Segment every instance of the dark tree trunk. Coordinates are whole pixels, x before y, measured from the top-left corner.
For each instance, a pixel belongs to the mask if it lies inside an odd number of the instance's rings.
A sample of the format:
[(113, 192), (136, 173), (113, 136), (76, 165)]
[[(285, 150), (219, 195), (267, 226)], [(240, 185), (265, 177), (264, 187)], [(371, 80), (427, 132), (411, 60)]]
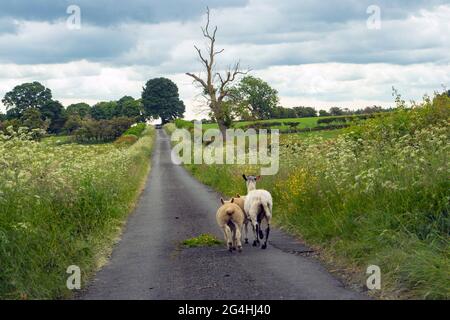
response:
[(221, 132), (224, 140), (226, 140), (226, 130), (228, 129), (223, 120), (219, 120), (218, 118), (217, 123), (218, 123), (219, 129)]

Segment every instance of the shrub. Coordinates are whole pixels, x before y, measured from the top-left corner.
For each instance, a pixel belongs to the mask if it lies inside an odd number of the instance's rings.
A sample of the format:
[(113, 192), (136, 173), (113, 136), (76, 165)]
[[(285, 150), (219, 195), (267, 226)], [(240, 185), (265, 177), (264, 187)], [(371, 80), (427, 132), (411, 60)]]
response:
[(361, 120), (365, 120), (371, 118), (373, 118), (381, 114), (362, 114), (360, 115), (340, 116), (329, 117), (323, 118), (319, 118), (317, 122), (318, 125), (324, 124), (337, 123), (349, 123)]
[(182, 129), (182, 128), (187, 129), (189, 129), (194, 128), (194, 124), (192, 122), (181, 119), (176, 119), (174, 122), (177, 128)]
[(143, 132), (146, 128), (147, 127), (145, 123), (139, 123), (129, 128), (124, 134), (125, 135), (133, 135), (139, 137), (141, 136)]
[(134, 123), (134, 119), (130, 118), (123, 117), (120, 117), (109, 120), (100, 120), (86, 119), (82, 121), (82, 125), (79, 129), (75, 130), (74, 135), (75, 140), (80, 143), (96, 143), (109, 142), (114, 140), (120, 136), (129, 129), (132, 124)]
[(70, 115), (69, 115), (63, 129), (67, 134), (72, 135), (75, 131), (83, 126), (83, 122), (82, 118), (78, 115), (76, 114), (72, 114)]
[(139, 138), (135, 135), (129, 134), (125, 135), (124, 135), (118, 138), (114, 141), (114, 145), (117, 147), (128, 147), (132, 145), (136, 142), (137, 142)]

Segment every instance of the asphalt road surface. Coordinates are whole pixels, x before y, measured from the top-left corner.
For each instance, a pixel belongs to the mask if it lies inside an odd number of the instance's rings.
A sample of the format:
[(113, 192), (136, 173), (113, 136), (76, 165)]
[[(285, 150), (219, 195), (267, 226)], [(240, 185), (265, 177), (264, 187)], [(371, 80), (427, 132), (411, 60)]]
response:
[[(267, 251), (244, 244), (243, 253), (229, 253), (224, 246), (205, 248), (185, 248), (180, 245), (180, 241), (206, 233), (214, 234), (222, 239), (223, 235), (215, 220), (215, 214), (219, 205), (220, 195), (197, 181), (181, 167), (172, 164), (170, 156), (170, 138), (161, 130), (157, 130), (157, 134), (150, 175), (135, 211), (129, 218), (120, 242), (115, 246), (109, 263), (100, 270), (78, 298), (83, 299), (222, 299), (230, 300), (251, 299), (275, 300), (282, 299), (367, 299), (365, 295), (346, 288), (336, 279), (315, 259), (302, 254), (310, 250), (291, 237), (276, 229), (271, 234)], [(254, 237), (249, 233), (250, 240)]]

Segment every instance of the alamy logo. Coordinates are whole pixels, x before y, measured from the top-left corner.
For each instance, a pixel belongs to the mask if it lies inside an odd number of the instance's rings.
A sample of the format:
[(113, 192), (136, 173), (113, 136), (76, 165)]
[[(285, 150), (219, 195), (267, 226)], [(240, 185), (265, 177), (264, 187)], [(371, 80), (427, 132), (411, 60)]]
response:
[(69, 30), (80, 30), (81, 28), (81, 9), (79, 6), (75, 5), (71, 5), (67, 7), (66, 13), (70, 15), (67, 19), (66, 21), (66, 25)]
[(367, 8), (366, 13), (371, 15), (369, 17), (367, 20), (366, 24), (368, 29), (371, 30), (380, 30), (381, 28), (381, 9), (379, 6), (375, 5), (371, 5)]
[(67, 268), (66, 273), (70, 274), (66, 282), (66, 285), (69, 290), (74, 290), (74, 289), (78, 290), (81, 289), (81, 271), (80, 267), (75, 265), (72, 265)]
[(370, 275), (366, 281), (366, 285), (369, 290), (380, 290), (381, 288), (381, 270), (379, 266), (375, 265), (371, 265), (366, 269), (366, 274)]
[[(191, 132), (185, 129), (177, 129), (172, 133), (171, 140), (177, 143), (173, 148), (171, 154), (172, 162), (178, 165), (183, 164), (240, 164), (261, 165), (261, 175), (274, 175), (278, 173), (279, 167), (279, 130), (273, 130), (268, 134), (267, 130), (261, 130), (249, 129), (245, 131), (241, 129), (227, 129), (225, 138), (220, 130), (216, 129), (209, 129), (203, 132), (202, 122), (194, 122), (193, 137)], [(208, 142), (209, 144), (205, 146), (203, 142)]]

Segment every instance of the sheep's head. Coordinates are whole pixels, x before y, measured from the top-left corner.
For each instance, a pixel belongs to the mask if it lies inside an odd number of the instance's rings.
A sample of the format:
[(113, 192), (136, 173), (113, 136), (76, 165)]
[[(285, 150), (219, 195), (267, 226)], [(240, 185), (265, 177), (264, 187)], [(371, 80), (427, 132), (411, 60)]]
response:
[(244, 174), (243, 173), (243, 178), (246, 182), (246, 184), (248, 192), (249, 192), (256, 189), (256, 182), (260, 180), (261, 178), (261, 176), (247, 176)]

